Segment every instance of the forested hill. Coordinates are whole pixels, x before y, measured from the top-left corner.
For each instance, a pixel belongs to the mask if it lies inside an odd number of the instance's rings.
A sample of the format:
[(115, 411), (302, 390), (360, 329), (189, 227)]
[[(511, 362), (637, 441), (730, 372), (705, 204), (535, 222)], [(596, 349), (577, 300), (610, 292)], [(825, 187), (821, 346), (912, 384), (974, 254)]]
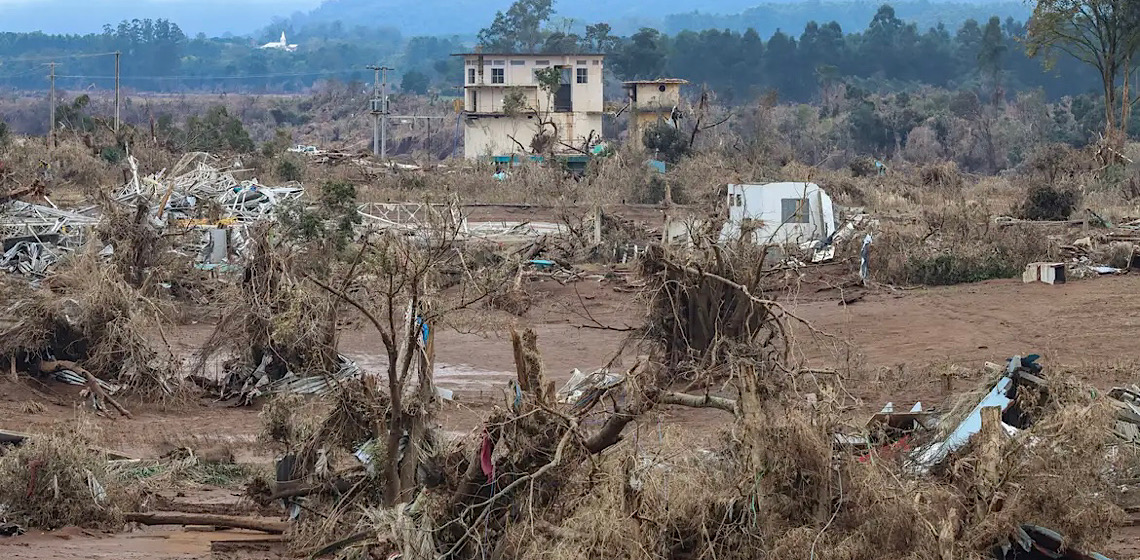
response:
[[(644, 27), (651, 27), (671, 33), (687, 30), (726, 29), (743, 32), (751, 27), (766, 38), (780, 28), (786, 31), (801, 29), (810, 21), (826, 22), (835, 21), (845, 29), (861, 29), (874, 15), (880, 4), (872, 0), (780, 2), (752, 0), (715, 0), (697, 3), (690, 0), (627, 0), (620, 2), (605, 0), (555, 0), (554, 7), (558, 16), (573, 21), (560, 23), (581, 26), (588, 22), (603, 21), (608, 22), (615, 33), (629, 35)], [(284, 25), (297, 31), (313, 23), (349, 22), (396, 28), (406, 35), (472, 35), (498, 10), (506, 11), (513, 0), (328, 0), (314, 10), (279, 20), (278, 26)], [(985, 20), (994, 15), (1024, 21), (1032, 11), (1030, 5), (1019, 1), (978, 2), (911, 0), (893, 4), (900, 17), (925, 29), (941, 23), (955, 29), (968, 19)]]

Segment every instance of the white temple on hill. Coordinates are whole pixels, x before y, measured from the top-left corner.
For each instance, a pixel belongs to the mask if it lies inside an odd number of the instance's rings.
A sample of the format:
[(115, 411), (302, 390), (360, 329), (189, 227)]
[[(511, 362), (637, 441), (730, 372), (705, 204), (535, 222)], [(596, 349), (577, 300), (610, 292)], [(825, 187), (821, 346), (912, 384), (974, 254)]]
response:
[(295, 44), (289, 44), (287, 41), (285, 32), (283, 31), (281, 35), (280, 41), (267, 43), (259, 47), (262, 49), (273, 49), (284, 50), (288, 52), (295, 52), (298, 46)]

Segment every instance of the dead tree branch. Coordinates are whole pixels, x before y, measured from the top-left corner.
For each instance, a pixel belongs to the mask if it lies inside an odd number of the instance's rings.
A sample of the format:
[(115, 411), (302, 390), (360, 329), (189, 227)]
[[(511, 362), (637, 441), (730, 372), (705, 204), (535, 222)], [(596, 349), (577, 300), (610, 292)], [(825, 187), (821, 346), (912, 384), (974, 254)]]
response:
[(85, 369), (79, 366), (76, 362), (63, 360), (55, 361), (40, 361), (39, 366), (40, 371), (44, 373), (53, 373), (65, 370), (69, 370), (84, 376), (86, 379), (88, 388), (96, 395), (112, 406), (123, 416), (134, 419), (132, 414), (117, 401), (106, 393), (99, 384), (98, 380), (95, 376)]

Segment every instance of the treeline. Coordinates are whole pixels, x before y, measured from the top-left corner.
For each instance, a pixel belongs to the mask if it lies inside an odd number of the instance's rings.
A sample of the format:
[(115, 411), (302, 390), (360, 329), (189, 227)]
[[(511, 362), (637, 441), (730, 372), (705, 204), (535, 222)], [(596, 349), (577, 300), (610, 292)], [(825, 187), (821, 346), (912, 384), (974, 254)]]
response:
[(1063, 57), (1048, 71), (1041, 60), (1030, 58), (1019, 40), (1025, 33), (1024, 23), (992, 17), (987, 23), (968, 20), (955, 31), (941, 26), (922, 31), (914, 24), (899, 20), (891, 6), (883, 5), (863, 32), (845, 33), (839, 24), (809, 22), (798, 36), (778, 31), (765, 41), (754, 29), (740, 32), (726, 30), (684, 31), (668, 37), (654, 29), (643, 29), (621, 43), (612, 54), (611, 64), (620, 79), (680, 77), (715, 91), (726, 102), (744, 102), (763, 92), (776, 91), (781, 99), (806, 102), (817, 99), (835, 83), (854, 83), (867, 90), (900, 91), (925, 86), (959, 89), (989, 85), (1006, 93), (1042, 89), (1050, 100), (1097, 90), (1099, 83), (1093, 71), (1074, 59)]
[(1011, 18), (993, 17), (983, 23), (970, 19), (953, 31), (941, 25), (924, 30), (899, 18), (891, 5), (881, 5), (863, 31), (848, 33), (836, 22), (809, 22), (798, 35), (778, 30), (766, 39), (753, 29), (689, 31), (668, 35), (647, 27), (628, 37), (615, 37), (607, 23), (588, 24), (581, 33), (546, 26), (553, 16), (551, 0), (518, 0), (508, 11), (498, 13), (491, 25), (479, 32), (479, 42), (490, 51), (554, 52), (601, 51), (610, 55), (609, 66), (620, 80), (679, 77), (714, 91), (722, 102), (745, 102), (770, 91), (778, 92), (779, 99), (804, 102), (817, 100), (839, 82), (874, 91), (903, 91), (925, 86), (953, 89), (987, 87), (996, 95), (1041, 89), (1050, 100), (1097, 90), (1099, 83), (1094, 72), (1073, 58), (1062, 56), (1048, 72), (1041, 61), (1028, 56), (1020, 40), (1025, 34), (1025, 25)]
[[(722, 102), (742, 103), (773, 90), (785, 101), (817, 101), (839, 82), (872, 91), (905, 91), (928, 85), (955, 90), (985, 85), (1002, 94), (1041, 89), (1049, 100), (1093, 91), (1099, 82), (1093, 72), (1073, 59), (1062, 57), (1050, 71), (1024, 53), (1024, 24), (1013, 19), (968, 20), (956, 30), (938, 26), (924, 30), (899, 18), (891, 6), (881, 5), (865, 29), (851, 33), (836, 22), (809, 22), (800, 32), (778, 31), (766, 38), (753, 29), (685, 31), (669, 35), (647, 27), (627, 37), (615, 36), (606, 22), (576, 28), (550, 24), (554, 15), (550, 0), (519, 0), (478, 35), (487, 49), (531, 51), (602, 51), (610, 55), (608, 66), (619, 79), (679, 77), (714, 91)], [(108, 53), (122, 51), (122, 82), (126, 88), (156, 92), (299, 91), (323, 80), (371, 82), (372, 74), (363, 67), (380, 62), (398, 69), (389, 81), (417, 93), (453, 94), (462, 79), (461, 62), (449, 54), (472, 47), (455, 37), (417, 37), (403, 40), (396, 30), (325, 23), (289, 32), (289, 42), (299, 44), (296, 52), (257, 48), (280, 35), (268, 29), (257, 38), (226, 38), (188, 37), (171, 21), (134, 20), (91, 35), (46, 35), (38, 33), (0, 33), (0, 88), (46, 89), (47, 61), (57, 60), (58, 85), (64, 89), (112, 88), (115, 61)]]
[[(796, 2), (754, 4), (738, 13), (728, 14), (712, 14), (690, 9), (663, 17), (662, 25), (648, 25), (673, 35), (685, 30), (725, 29), (742, 32), (752, 28), (764, 37), (769, 37), (778, 30), (799, 31), (810, 21), (839, 23), (844, 29), (861, 29), (871, 20), (882, 4), (873, 0), (842, 0), (836, 1), (805, 0)], [(1009, 18), (1019, 21), (1025, 21), (1032, 13), (1032, 4), (1016, 1), (999, 1), (982, 3), (920, 0), (903, 0), (891, 3), (902, 20), (916, 24), (920, 31), (942, 25), (954, 30), (970, 19), (985, 21), (992, 16), (997, 16), (1002, 20)], [(615, 23), (614, 28), (623, 31), (625, 35), (632, 35), (641, 27), (626, 29)]]
[(112, 88), (114, 84), (114, 52), (121, 52), (121, 84), (128, 89), (159, 92), (209, 91), (298, 91), (326, 78), (351, 81), (371, 80), (371, 73), (363, 67), (377, 62), (396, 63), (405, 51), (434, 60), (446, 60), (448, 54), (458, 47), (458, 42), (440, 38), (422, 38), (404, 41), (395, 30), (342, 25), (338, 23), (320, 25), (288, 37), (290, 44), (298, 44), (297, 52), (259, 48), (262, 44), (280, 39), (280, 30), (271, 38), (187, 36), (175, 23), (163, 19), (125, 21), (115, 26), (106, 25), (101, 33), (82, 35), (49, 35), (41, 33), (0, 33), (0, 88), (46, 90), (50, 62), (56, 62), (57, 86), (66, 89)]

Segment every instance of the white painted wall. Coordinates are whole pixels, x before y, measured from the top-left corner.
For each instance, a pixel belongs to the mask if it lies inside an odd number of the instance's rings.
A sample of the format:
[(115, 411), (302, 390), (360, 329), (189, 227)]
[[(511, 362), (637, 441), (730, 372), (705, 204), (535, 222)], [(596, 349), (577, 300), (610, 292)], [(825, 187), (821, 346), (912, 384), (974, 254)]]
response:
[[(469, 112), (492, 112), (501, 110), (501, 98), (508, 87), (534, 87), (537, 91), (537, 82), (534, 75), (535, 69), (561, 66), (571, 68), (572, 106), (573, 112), (603, 112), (603, 83), (604, 57), (600, 55), (567, 55), (515, 54), (511, 55), (485, 55), (481, 57), (473, 55), (466, 56), (463, 77), (466, 93), (465, 109)], [(549, 107), (549, 101), (543, 92), (536, 95), (539, 111), (546, 111)], [(503, 69), (504, 83), (498, 84), (493, 82), (493, 69)], [(586, 69), (587, 84), (577, 84), (577, 71), (580, 67)], [(471, 105), (470, 90), (478, 91), (478, 106)], [(475, 69), (474, 82), (470, 78), (469, 69)], [(497, 104), (490, 99), (499, 99)], [(484, 96), (489, 100), (485, 105)]]
[[(798, 244), (825, 238), (835, 232), (835, 219), (832, 199), (815, 183), (793, 182), (763, 184), (728, 185), (727, 190), (729, 217), (722, 230), (721, 236), (722, 240), (740, 239), (740, 225), (747, 218), (758, 222), (753, 239), (755, 243)], [(785, 222), (783, 214), (783, 200), (806, 200), (807, 223)]]
[[(464, 140), (464, 156), (470, 160), (490, 155), (506, 155), (522, 153), (517, 146), (510, 138), (514, 138), (528, 149), (531, 140), (537, 131), (533, 116), (522, 115), (513, 117), (501, 116), (483, 116), (465, 119)], [(581, 147), (592, 130), (595, 140), (602, 134), (602, 115), (586, 113), (551, 113), (550, 118), (556, 121), (562, 142)]]

